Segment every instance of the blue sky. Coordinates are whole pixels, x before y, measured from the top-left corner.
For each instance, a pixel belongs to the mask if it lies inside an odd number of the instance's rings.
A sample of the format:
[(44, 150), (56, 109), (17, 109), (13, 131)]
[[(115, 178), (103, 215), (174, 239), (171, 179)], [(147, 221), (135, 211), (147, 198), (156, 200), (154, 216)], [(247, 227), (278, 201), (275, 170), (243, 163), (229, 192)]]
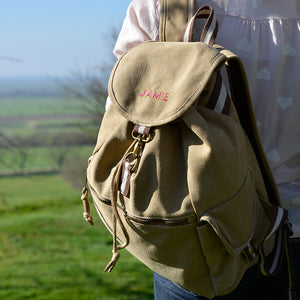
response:
[(112, 28), (120, 28), (126, 13), (130, 0), (45, 0), (10, 0), (1, 2), (0, 17), (0, 77), (25, 76), (59, 76), (68, 75), (70, 71), (78, 69), (85, 70), (101, 64), (110, 56), (110, 42), (106, 41), (106, 36), (111, 32)]

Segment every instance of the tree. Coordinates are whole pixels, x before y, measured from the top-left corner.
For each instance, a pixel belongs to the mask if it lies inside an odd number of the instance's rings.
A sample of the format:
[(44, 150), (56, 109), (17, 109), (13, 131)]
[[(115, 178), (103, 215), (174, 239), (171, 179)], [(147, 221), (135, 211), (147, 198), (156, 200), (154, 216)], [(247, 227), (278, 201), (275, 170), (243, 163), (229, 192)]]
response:
[[(0, 163), (8, 169), (11, 170), (17, 170), (18, 173), (21, 173), (25, 171), (27, 159), (28, 157), (28, 152), (26, 148), (26, 140), (19, 138), (13, 137), (13, 138), (0, 131)], [(3, 155), (4, 151), (9, 151), (14, 159), (9, 161), (5, 159), (5, 156)]]
[[(90, 119), (90, 123), (85, 126), (78, 124), (78, 128), (86, 134), (96, 137), (100, 122), (105, 111), (105, 105), (108, 93), (106, 88), (107, 84), (108, 76), (116, 60), (112, 54), (112, 50), (118, 36), (119, 28), (114, 27), (104, 39), (108, 50), (111, 54), (106, 62), (104, 62), (99, 66), (94, 67), (92, 70), (83, 71), (78, 69), (71, 72), (69, 77), (62, 82), (61, 85), (67, 94), (80, 100), (82, 112), (86, 112)], [(83, 180), (85, 175), (85, 170), (87, 165), (86, 161), (79, 161), (74, 158), (66, 158), (64, 155), (63, 160), (63, 164), (60, 171), (63, 177), (65, 178), (76, 187), (82, 187)], [(58, 159), (60, 158), (59, 151), (55, 151), (57, 152), (52, 154)], [(61, 154), (62, 156), (64, 151), (62, 148)], [(92, 131), (91, 128), (95, 128)]]
[(99, 118), (103, 116), (105, 109), (104, 109), (106, 101), (108, 95), (107, 91), (107, 87), (108, 76), (116, 60), (116, 59), (112, 54), (112, 50), (118, 37), (119, 27), (113, 27), (108, 35), (104, 37), (106, 47), (109, 53), (107, 60), (103, 62), (100, 65), (85, 71), (78, 69), (70, 72), (70, 76), (60, 83), (63, 89), (67, 94), (80, 100), (82, 105), (82, 111), (88, 113), (91, 118), (91, 122), (96, 122), (97, 126), (99, 123)]
[[(4, 132), (0, 131), (0, 164), (4, 165), (6, 168), (10, 169), (14, 169), (15, 167), (15, 161), (11, 162), (7, 162), (3, 157), (2, 153), (3, 151), (8, 149), (16, 154), (17, 157), (22, 157), (21, 161), (23, 162), (25, 158), (26, 157), (27, 157), (26, 151), (23, 150), (25, 149), (20, 149), (20, 148), (17, 141), (6, 135)], [(0, 59), (5, 60), (12, 61), (10, 62), (20, 63), (21, 61), (20, 59), (13, 57), (5, 55), (0, 55)]]
[(76, 70), (71, 72), (70, 76), (61, 83), (62, 86), (67, 95), (69, 95), (81, 101), (81, 106), (82, 112), (87, 112), (91, 120), (91, 122), (95, 122), (95, 120), (99, 120), (99, 116), (103, 116), (105, 103), (107, 96), (107, 90), (103, 82), (103, 77), (102, 73), (101, 68), (95, 67), (92, 71), (88, 71)]

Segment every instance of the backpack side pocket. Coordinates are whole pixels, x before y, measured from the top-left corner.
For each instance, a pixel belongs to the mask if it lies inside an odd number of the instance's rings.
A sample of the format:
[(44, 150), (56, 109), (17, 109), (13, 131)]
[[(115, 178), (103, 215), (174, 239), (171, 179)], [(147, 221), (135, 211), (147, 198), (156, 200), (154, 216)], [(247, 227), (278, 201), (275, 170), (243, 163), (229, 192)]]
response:
[[(200, 224), (197, 229), (198, 237), (208, 265), (210, 269), (210, 273), (215, 289), (217, 295), (227, 294), (236, 288), (246, 270), (251, 266), (258, 262), (258, 247), (265, 234), (264, 230), (260, 232), (256, 225), (262, 223), (256, 219), (261, 219), (260, 215), (264, 215), (267, 223), (268, 218), (266, 215), (258, 197), (253, 182), (250, 168), (242, 185), (236, 194), (230, 199), (225, 201), (219, 205), (206, 211), (200, 218)], [(260, 228), (265, 228), (268, 226), (264, 226)]]

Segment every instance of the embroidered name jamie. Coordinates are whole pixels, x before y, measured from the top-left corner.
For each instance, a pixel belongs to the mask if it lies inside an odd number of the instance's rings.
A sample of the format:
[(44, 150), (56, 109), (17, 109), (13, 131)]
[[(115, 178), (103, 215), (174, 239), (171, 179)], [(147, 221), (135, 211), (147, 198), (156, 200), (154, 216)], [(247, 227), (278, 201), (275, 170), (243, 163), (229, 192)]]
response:
[(139, 94), (140, 97), (154, 99), (163, 101), (167, 102), (168, 100), (169, 93), (166, 92), (154, 91), (149, 90), (145, 90)]

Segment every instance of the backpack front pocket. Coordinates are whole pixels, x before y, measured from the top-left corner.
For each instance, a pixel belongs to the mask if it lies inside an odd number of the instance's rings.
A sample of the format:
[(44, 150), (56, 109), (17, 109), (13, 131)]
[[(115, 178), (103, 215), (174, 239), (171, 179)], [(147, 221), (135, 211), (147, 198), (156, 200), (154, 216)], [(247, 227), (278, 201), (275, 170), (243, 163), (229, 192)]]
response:
[[(241, 187), (233, 197), (217, 206), (206, 211), (200, 218), (200, 224), (197, 228), (197, 231), (201, 246), (211, 273), (211, 277), (214, 283), (217, 294), (224, 294), (236, 287), (248, 267), (258, 262), (258, 255), (256, 245), (258, 240), (255, 236), (257, 231), (255, 227), (256, 219), (258, 215), (257, 210), (263, 207), (259, 203), (259, 199), (256, 193), (254, 185), (252, 181), (252, 175), (249, 169), (247, 175)], [(223, 290), (224, 286), (227, 290)]]

